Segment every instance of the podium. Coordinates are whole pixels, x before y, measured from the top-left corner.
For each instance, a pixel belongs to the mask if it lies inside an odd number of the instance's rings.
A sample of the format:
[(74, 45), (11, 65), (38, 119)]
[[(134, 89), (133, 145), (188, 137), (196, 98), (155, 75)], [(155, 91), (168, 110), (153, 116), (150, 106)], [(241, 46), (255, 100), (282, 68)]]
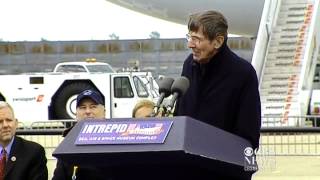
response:
[(105, 173), (115, 178), (112, 179), (202, 179), (246, 179), (251, 176), (252, 172), (248, 172), (244, 170), (244, 149), (251, 146), (247, 140), (240, 137), (189, 117), (180, 116), (171, 118), (130, 119), (121, 118), (104, 120), (103, 123), (124, 122), (141, 122), (166, 121), (173, 122), (163, 143), (117, 144), (90, 144), (80, 145), (75, 143), (81, 130), (86, 122), (102, 122), (101, 120), (89, 120), (79, 121), (54, 151), (52, 155), (61, 160), (71, 164), (75, 164), (85, 168), (95, 167), (101, 169), (101, 173)]

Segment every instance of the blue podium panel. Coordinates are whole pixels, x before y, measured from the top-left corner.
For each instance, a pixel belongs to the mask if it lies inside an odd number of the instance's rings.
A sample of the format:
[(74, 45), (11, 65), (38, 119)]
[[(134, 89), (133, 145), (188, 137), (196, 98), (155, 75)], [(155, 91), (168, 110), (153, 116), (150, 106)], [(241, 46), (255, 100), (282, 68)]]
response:
[[(53, 156), (71, 164), (76, 164), (85, 167), (98, 167), (102, 169), (112, 169), (113, 173), (123, 175), (122, 171), (131, 172), (133, 173), (143, 171), (146, 177), (150, 175), (169, 172), (177, 175), (171, 179), (192, 177), (196, 178), (209, 176), (212, 174), (219, 174), (215, 177), (223, 176), (228, 173), (232, 177), (245, 177), (252, 173), (244, 171), (244, 149), (251, 146), (247, 140), (220, 129), (194, 119), (182, 116), (181, 117), (165, 118), (135, 119), (122, 119), (92, 120), (82, 121), (78, 122), (61, 143), (53, 152)], [(98, 122), (107, 124), (117, 122), (128, 122), (132, 123), (161, 121), (172, 123), (172, 124), (163, 143), (118, 144), (96, 144), (78, 145), (76, 142), (80, 132), (84, 130), (84, 125), (90, 123)], [(123, 177), (123, 179), (132, 177), (132, 175)]]

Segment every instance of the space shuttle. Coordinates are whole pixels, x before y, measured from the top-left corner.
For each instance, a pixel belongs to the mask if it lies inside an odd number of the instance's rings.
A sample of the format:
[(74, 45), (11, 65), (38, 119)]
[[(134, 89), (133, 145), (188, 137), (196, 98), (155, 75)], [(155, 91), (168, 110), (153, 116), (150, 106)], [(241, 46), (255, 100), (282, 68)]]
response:
[(190, 14), (206, 10), (216, 10), (224, 14), (228, 21), (229, 27), (229, 33), (252, 37), (256, 39), (253, 56), (251, 62), (257, 73), (259, 80), (259, 85), (263, 120), (261, 126), (299, 126), (305, 124), (305, 118), (298, 118), (306, 115), (308, 110), (312, 89), (313, 79), (316, 65), (320, 59), (320, 13), (319, 0), (199, 0), (195, 1), (189, 0), (107, 0), (107, 1), (144, 14), (181, 24), (187, 24), (188, 18)]

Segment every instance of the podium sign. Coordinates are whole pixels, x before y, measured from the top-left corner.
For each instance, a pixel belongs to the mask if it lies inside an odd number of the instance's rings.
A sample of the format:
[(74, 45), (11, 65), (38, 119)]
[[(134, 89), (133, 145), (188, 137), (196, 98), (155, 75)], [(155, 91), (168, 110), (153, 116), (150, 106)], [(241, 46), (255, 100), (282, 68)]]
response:
[(142, 144), (159, 143), (163, 143), (169, 131), (173, 121), (154, 121), (156, 120), (149, 121), (145, 120), (141, 121), (119, 121), (115, 122), (103, 121), (97, 121), (93, 122), (89, 120), (89, 121), (84, 122), (75, 143), (77, 145), (100, 144)]

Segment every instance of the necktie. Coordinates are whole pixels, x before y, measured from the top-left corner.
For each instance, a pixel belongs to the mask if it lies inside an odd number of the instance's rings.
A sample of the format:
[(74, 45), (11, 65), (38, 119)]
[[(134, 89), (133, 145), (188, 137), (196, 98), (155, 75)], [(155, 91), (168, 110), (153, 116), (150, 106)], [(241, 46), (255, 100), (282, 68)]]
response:
[(7, 154), (5, 149), (3, 148), (1, 152), (0, 165), (0, 180), (4, 180), (5, 169)]

